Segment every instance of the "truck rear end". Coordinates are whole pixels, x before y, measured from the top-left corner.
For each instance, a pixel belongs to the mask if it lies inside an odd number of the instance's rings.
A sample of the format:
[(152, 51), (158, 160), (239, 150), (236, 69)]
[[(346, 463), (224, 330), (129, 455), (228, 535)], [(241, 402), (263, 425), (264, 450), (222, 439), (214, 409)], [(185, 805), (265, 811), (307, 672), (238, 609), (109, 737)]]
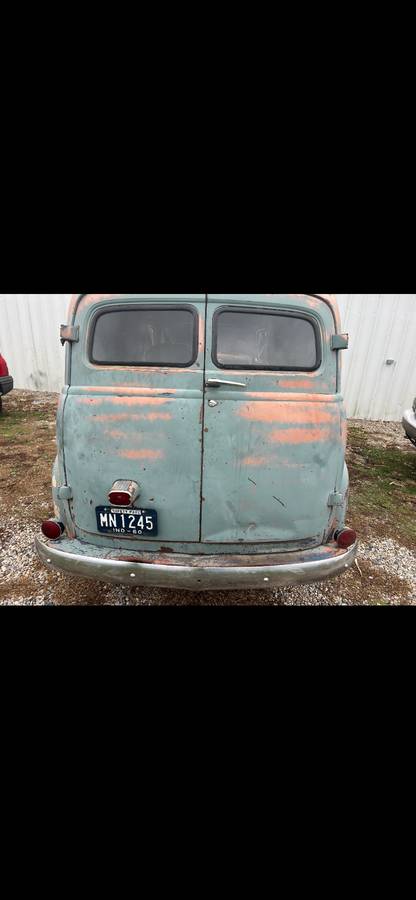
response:
[(58, 457), (54, 471), (55, 518), (36, 542), (43, 562), (74, 574), (106, 580), (198, 590), (281, 585), (299, 581), (315, 581), (341, 573), (353, 562), (357, 549), (355, 532), (345, 526), (349, 476), (345, 465), (346, 417), (340, 386), (340, 353), (347, 343), (340, 331), (336, 303), (325, 295), (287, 294), (252, 294), (86, 295), (75, 296), (63, 337), (67, 342), (67, 379), (58, 414)]

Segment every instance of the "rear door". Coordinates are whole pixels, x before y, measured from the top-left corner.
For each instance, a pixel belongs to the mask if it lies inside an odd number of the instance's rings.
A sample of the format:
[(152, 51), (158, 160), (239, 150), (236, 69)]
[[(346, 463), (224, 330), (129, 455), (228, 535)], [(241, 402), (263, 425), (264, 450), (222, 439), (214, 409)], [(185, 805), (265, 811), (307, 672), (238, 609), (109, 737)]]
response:
[(329, 521), (328, 497), (335, 490), (342, 452), (341, 398), (336, 395), (337, 373), (336, 353), (330, 350), (330, 336), (335, 330), (334, 315), (325, 302), (312, 295), (208, 295), (202, 508), (202, 541), (219, 543), (246, 543), (279, 542), (295, 546), (321, 543)]
[[(131, 295), (83, 295), (74, 309), (73, 325), (79, 327), (79, 341), (72, 344), (69, 389), (65, 403), (63, 437), (67, 481), (73, 492), (72, 511), (78, 537), (98, 543), (110, 542), (111, 538), (98, 533), (96, 508), (109, 505), (108, 494), (116, 480), (138, 481), (140, 492), (136, 507), (156, 510), (158, 517), (157, 545), (200, 541), (201, 461), (204, 374), (205, 294)], [(140, 542), (147, 541), (151, 550), (153, 535), (141, 537)]]

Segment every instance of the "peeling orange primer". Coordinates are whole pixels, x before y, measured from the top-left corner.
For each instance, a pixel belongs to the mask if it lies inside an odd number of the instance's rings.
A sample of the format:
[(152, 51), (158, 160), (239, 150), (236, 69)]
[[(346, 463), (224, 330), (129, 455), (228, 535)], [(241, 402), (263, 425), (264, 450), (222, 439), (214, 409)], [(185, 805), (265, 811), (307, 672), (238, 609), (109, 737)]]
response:
[(270, 461), (268, 457), (260, 457), (250, 456), (242, 459), (242, 465), (245, 466), (260, 467), (268, 465)]
[(336, 294), (329, 294), (321, 293), (316, 295), (316, 297), (312, 297), (306, 294), (289, 294), (290, 297), (300, 297), (304, 298), (310, 307), (310, 308), (315, 309), (319, 308), (320, 302), (318, 298), (320, 297), (327, 302), (330, 306), (334, 315), (337, 325), (337, 330), (341, 331), (341, 318)]
[[(323, 293), (315, 295), (317, 297), (312, 297), (306, 294), (288, 294), (287, 296), (298, 299), (302, 298), (303, 302), (307, 301), (310, 307), (315, 309), (319, 307), (319, 297), (327, 301), (333, 311), (337, 324), (337, 329), (341, 330), (341, 319), (336, 294), (328, 294)], [(74, 294), (71, 299), (69, 310), (69, 322), (71, 322), (75, 313), (79, 299), (82, 297), (82, 305), (87, 307), (101, 301), (119, 299), (123, 299), (124, 295), (118, 294), (88, 294), (83, 296), (81, 294)], [(266, 294), (267, 297), (273, 297), (278, 296), (275, 294)], [(203, 301), (203, 295), (198, 300)]]
[(200, 315), (199, 318), (199, 355), (203, 355), (205, 348), (205, 316)]
[(168, 374), (201, 375), (202, 369), (195, 365), (194, 367), (178, 368), (166, 366), (156, 366), (151, 367), (139, 365), (135, 366), (126, 364), (115, 366), (98, 364), (92, 367), (97, 373), (108, 372), (126, 373), (130, 372), (137, 376), (138, 374), (143, 375), (166, 375)]
[(336, 294), (319, 294), (319, 296), (328, 301), (328, 302), (332, 308), (335, 318), (337, 325), (337, 331), (341, 332), (341, 316)]
[(132, 407), (137, 406), (159, 406), (166, 405), (169, 401), (166, 399), (158, 397), (109, 397), (106, 402), (112, 405)]
[(130, 445), (139, 444), (149, 440), (149, 435), (144, 431), (137, 431), (133, 434), (128, 430), (124, 431), (120, 429), (111, 429), (109, 430), (104, 430), (103, 434), (113, 440), (118, 441), (122, 440), (130, 442)]
[[(321, 294), (314, 297), (310, 295), (302, 293), (289, 293), (284, 295), (285, 296), (297, 300), (301, 300), (303, 304), (307, 303), (310, 307), (315, 309), (319, 307), (319, 301), (318, 296), (328, 300), (332, 304), (334, 301), (335, 295), (331, 295)], [(265, 294), (266, 297), (271, 298), (282, 296), (278, 294)]]
[(288, 459), (284, 459), (281, 454), (277, 455), (271, 452), (269, 456), (249, 456), (244, 458), (241, 462), (242, 466), (265, 467), (274, 467), (279, 466), (285, 469), (296, 469), (299, 473), (308, 470), (308, 463), (306, 462), (295, 463)]
[(72, 298), (70, 307), (72, 311), (74, 311), (78, 302), (82, 296), (81, 304), (87, 306), (94, 304), (103, 300), (112, 300), (117, 298), (122, 298), (123, 295), (117, 294), (89, 294), (83, 295), (79, 294), (75, 294)]
[(144, 449), (142, 450), (132, 450), (120, 451), (118, 454), (119, 457), (132, 460), (152, 460), (161, 459), (165, 457), (163, 451), (159, 450)]
[[(114, 440), (118, 440), (127, 439), (131, 440), (131, 435), (127, 432), (119, 430), (111, 430), (109, 431), (107, 430), (104, 432), (105, 436), (109, 437)], [(139, 434), (134, 437), (139, 437)]]
[(330, 429), (314, 429), (295, 428), (291, 429), (279, 429), (270, 433), (268, 440), (273, 443), (286, 444), (290, 444), (294, 445), (334, 440), (334, 432)]
[(95, 415), (90, 417), (95, 423), (104, 423), (128, 421), (133, 421), (137, 422), (142, 421), (169, 421), (173, 419), (172, 414), (168, 413), (155, 413), (141, 414), (127, 413)]
[(319, 300), (306, 294), (288, 294), (287, 296), (293, 299), (297, 299), (301, 298), (303, 304), (307, 305), (310, 309), (315, 309), (319, 308)]
[(340, 396), (335, 394), (326, 394), (316, 393), (312, 394), (298, 393), (259, 392), (250, 391), (244, 394), (248, 400), (252, 399), (257, 400), (268, 400), (272, 402), (278, 401), (280, 403), (288, 402), (293, 403), (299, 402), (306, 403), (339, 404), (340, 400)]
[(279, 387), (284, 388), (294, 389), (295, 390), (310, 389), (313, 385), (312, 376), (311, 378), (303, 380), (294, 379), (290, 380), (279, 380)]
[(241, 417), (251, 421), (271, 423), (279, 422), (283, 425), (290, 424), (311, 424), (316, 425), (328, 423), (335, 424), (339, 418), (339, 412), (338, 407), (334, 406), (328, 409), (320, 409), (318, 405), (298, 406), (296, 404), (266, 403), (260, 401), (256, 403), (242, 406), (237, 409), (237, 414)]
[[(177, 393), (177, 389), (171, 388), (159, 388), (135, 387), (130, 384), (117, 384), (117, 387), (107, 386), (88, 386), (85, 390), (86, 393), (102, 393), (103, 395), (108, 394), (119, 394), (121, 390), (125, 389), (132, 395), (151, 395), (149, 396), (165, 395), (166, 393), (173, 394)], [(152, 371), (154, 375), (154, 369)]]
[(117, 298), (121, 296), (120, 294), (91, 294), (85, 295), (77, 294), (73, 294), (70, 302), (69, 311), (69, 322), (71, 322), (77, 308), (78, 302), (82, 296), (82, 305), (92, 305), (92, 304), (105, 299), (111, 300)]
[(108, 437), (114, 440), (126, 440), (133, 444), (142, 443), (149, 440), (149, 434), (144, 430), (137, 430), (132, 434), (130, 430), (122, 430), (117, 428), (115, 429), (103, 430), (103, 434)]
[(337, 325), (337, 331), (341, 331), (342, 324), (340, 310), (336, 294), (320, 294), (320, 296), (327, 300), (330, 304), (333, 310)]
[(78, 299), (80, 295), (78, 294), (73, 294), (70, 301), (68, 315), (68, 321), (70, 324), (73, 320), (75, 313), (76, 306)]
[(105, 404), (128, 407), (141, 406), (161, 406), (169, 403), (169, 399), (158, 397), (102, 397), (84, 397), (77, 395), (76, 400), (79, 404), (99, 406)]

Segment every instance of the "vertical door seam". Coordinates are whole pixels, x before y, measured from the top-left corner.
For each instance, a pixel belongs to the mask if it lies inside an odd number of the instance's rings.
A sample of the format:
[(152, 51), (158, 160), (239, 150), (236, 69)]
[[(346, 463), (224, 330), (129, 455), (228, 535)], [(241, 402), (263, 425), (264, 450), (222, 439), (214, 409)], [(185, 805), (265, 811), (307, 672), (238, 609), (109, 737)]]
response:
[(207, 347), (207, 341), (208, 297), (208, 293), (205, 296), (205, 321), (204, 344), (204, 359), (203, 376), (202, 399), (202, 416), (201, 449), (201, 470), (200, 493), (200, 517), (199, 542), (202, 543), (203, 502), (204, 503), (203, 493), (204, 489), (204, 455), (205, 433), (205, 408), (206, 386)]

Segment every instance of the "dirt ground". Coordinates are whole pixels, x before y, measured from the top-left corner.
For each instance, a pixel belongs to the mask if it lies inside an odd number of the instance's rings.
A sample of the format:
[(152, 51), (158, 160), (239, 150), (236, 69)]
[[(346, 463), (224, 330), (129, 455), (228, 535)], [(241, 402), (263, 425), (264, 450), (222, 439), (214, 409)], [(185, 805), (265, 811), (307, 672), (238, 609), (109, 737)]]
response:
[(0, 420), (0, 605), (308, 605), (416, 605), (416, 451), (405, 438), (400, 424), (350, 421), (348, 458), (351, 480), (349, 521), (360, 534), (361, 546), (358, 564), (341, 577), (322, 584), (298, 585), (280, 590), (202, 594), (107, 585), (48, 572), (39, 562), (33, 550), (33, 536), (41, 521), (53, 513), (51, 498), (51, 467), (56, 454), (55, 419), (58, 395), (15, 391), (4, 400), (4, 413)]

